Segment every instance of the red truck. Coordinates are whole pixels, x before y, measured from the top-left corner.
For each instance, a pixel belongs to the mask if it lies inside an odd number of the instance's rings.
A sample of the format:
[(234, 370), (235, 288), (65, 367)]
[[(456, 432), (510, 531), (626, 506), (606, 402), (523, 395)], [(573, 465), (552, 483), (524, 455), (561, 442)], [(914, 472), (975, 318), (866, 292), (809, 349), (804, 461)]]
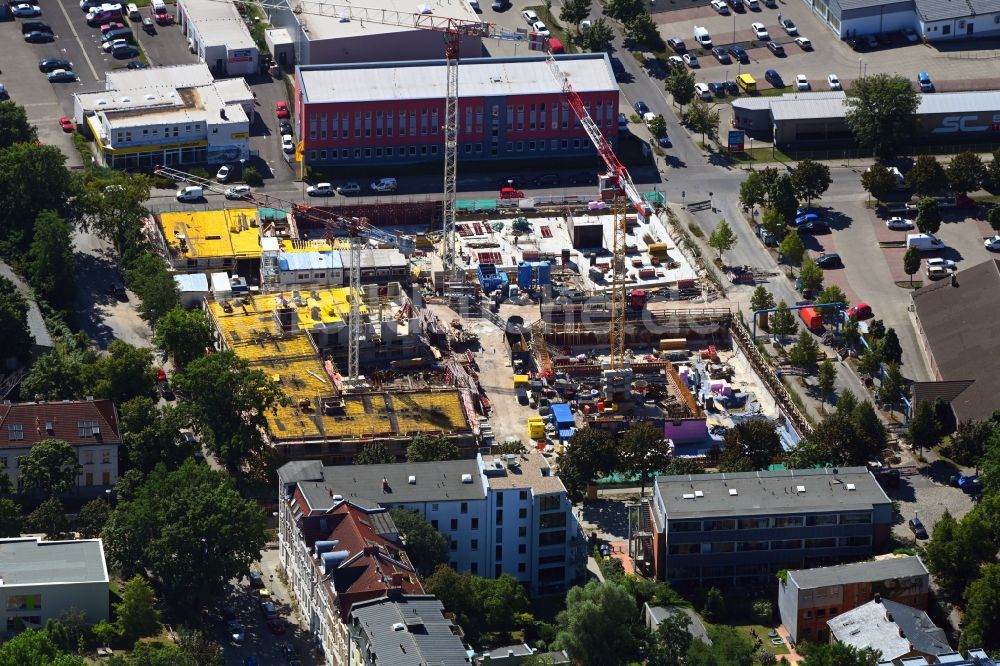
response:
[(808, 330), (817, 331), (822, 330), (823, 326), (823, 319), (821, 314), (817, 309), (809, 307), (799, 309), (799, 315)]
[(500, 191), (500, 199), (506, 200), (507, 199), (519, 199), (524, 198), (524, 192), (516, 189), (512, 187), (503, 187)]

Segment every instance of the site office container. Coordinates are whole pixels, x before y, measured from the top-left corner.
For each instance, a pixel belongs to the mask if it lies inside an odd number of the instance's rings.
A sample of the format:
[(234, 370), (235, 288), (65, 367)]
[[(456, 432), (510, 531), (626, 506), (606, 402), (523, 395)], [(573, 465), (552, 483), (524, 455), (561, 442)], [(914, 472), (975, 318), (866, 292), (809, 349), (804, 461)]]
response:
[(822, 314), (814, 308), (802, 308), (798, 312), (807, 329), (814, 331), (821, 330), (823, 327), (823, 323)]

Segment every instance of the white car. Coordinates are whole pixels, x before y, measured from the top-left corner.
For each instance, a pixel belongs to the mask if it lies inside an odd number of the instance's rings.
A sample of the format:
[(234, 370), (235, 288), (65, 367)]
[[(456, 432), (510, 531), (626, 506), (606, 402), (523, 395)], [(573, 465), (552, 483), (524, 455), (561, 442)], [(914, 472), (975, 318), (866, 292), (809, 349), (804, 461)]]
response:
[(691, 68), (697, 68), (701, 66), (696, 55), (691, 53), (684, 53), (681, 60)]
[(30, 4), (18, 4), (13, 9), (13, 14), (18, 17), (36, 17), (41, 15), (42, 13), (41, 9), (37, 6)]
[(331, 183), (327, 182), (323, 182), (316, 185), (307, 187), (306, 192), (309, 196), (330, 196), (334, 194), (334, 189)]
[(532, 26), (533, 31), (538, 34), (545, 37), (549, 37), (551, 33), (550, 32), (544, 22), (540, 21), (536, 21)]
[(755, 35), (758, 40), (770, 40), (769, 32), (763, 23), (757, 22), (751, 23), (751, 28)]
[(228, 188), (224, 195), (227, 200), (238, 200), (246, 198), (250, 195), (251, 191), (250, 187), (246, 185), (239, 185)]
[(223, 165), (218, 171), (216, 177), (217, 181), (221, 183), (225, 183), (231, 175), (231, 168), (227, 165)]
[(102, 46), (103, 50), (107, 52), (111, 52), (117, 45), (128, 45), (128, 41), (125, 39), (116, 39), (104, 43)]
[(538, 15), (532, 10), (523, 10), (522, 15), (528, 24), (531, 25), (539, 21)]
[(291, 154), (295, 152), (295, 146), (293, 138), (291, 134), (281, 135), (282, 150), (287, 154)]
[(891, 230), (908, 230), (914, 228), (914, 223), (907, 219), (900, 217), (891, 217), (886, 222), (886, 227)]
[(709, 101), (713, 99), (713, 95), (710, 89), (707, 84), (699, 82), (694, 85), (695, 93), (701, 100)]
[(927, 268), (938, 267), (948, 271), (953, 272), (957, 270), (957, 264), (952, 260), (940, 258), (931, 258), (926, 261)]
[(919, 41), (919, 38), (916, 32), (911, 28), (904, 28), (902, 31), (904, 36), (909, 43), (915, 43)]
[(995, 235), (991, 237), (984, 240), (984, 245), (987, 250), (994, 251), (1000, 251), (1000, 235)]
[(360, 194), (361, 192), (361, 188), (359, 184), (355, 182), (349, 182), (337, 187), (337, 192), (343, 195)]
[(724, 15), (729, 15), (729, 9), (725, 1), (726, 0), (712, 0), (710, 4), (719, 14)]
[(798, 74), (796, 77), (795, 82), (797, 90), (806, 91), (810, 89), (810, 84), (805, 74)]
[(794, 41), (801, 49), (806, 50), (812, 50), (812, 46), (811, 42), (808, 38), (804, 37), (797, 37)]
[(829, 74), (827, 78), (828, 83), (831, 90), (837, 91), (842, 90), (842, 86), (836, 74)]
[(684, 68), (685, 63), (681, 56), (674, 55), (668, 57), (667, 60), (668, 66), (672, 68)]

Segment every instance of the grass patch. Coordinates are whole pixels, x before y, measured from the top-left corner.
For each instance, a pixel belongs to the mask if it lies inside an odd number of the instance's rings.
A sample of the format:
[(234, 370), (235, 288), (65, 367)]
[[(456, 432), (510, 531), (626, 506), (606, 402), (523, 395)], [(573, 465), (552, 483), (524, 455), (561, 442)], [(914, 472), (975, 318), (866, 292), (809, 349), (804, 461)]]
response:
[(689, 229), (693, 235), (699, 238), (704, 238), (704, 233), (698, 225), (694, 223), (689, 223)]
[(909, 280), (904, 280), (900, 281), (896, 281), (895, 284), (896, 286), (901, 288), (914, 290), (920, 288), (923, 284), (921, 280), (913, 280), (912, 282)]
[(756, 147), (751, 150), (745, 150), (741, 152), (734, 152), (728, 154), (733, 161), (740, 163), (752, 163), (792, 162), (796, 161), (776, 147), (764, 146), (762, 147)]
[(783, 641), (780, 645), (772, 645), (768, 636), (769, 632), (774, 631), (774, 628), (770, 628), (757, 624), (739, 625), (734, 627), (737, 631), (753, 641), (754, 637), (752, 631), (756, 633), (761, 642), (761, 647), (772, 654), (777, 655), (783, 655), (791, 653), (786, 645)]

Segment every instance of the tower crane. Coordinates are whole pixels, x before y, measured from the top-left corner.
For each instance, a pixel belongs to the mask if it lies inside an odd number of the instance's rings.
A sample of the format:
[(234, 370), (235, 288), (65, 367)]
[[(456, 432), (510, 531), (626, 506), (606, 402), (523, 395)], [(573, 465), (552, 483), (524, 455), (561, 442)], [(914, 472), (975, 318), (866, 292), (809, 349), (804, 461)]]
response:
[[(395, 247), (408, 259), (415, 249), (415, 241), (410, 237), (389, 233), (371, 225), (366, 218), (349, 217), (306, 204), (297, 203), (267, 194), (252, 191), (240, 198), (258, 207), (289, 209), (297, 216), (319, 223), (329, 232), (346, 232), (349, 238), (349, 284), (348, 299), (350, 307), (348, 322), (348, 361), (347, 374), (350, 386), (356, 386), (359, 375), (361, 328), (361, 288), (360, 271), (362, 246), (368, 241), (374, 241)], [(189, 182), (204, 189), (225, 194), (226, 188), (217, 183), (174, 168), (161, 166), (155, 169), (154, 173), (179, 181)]]

